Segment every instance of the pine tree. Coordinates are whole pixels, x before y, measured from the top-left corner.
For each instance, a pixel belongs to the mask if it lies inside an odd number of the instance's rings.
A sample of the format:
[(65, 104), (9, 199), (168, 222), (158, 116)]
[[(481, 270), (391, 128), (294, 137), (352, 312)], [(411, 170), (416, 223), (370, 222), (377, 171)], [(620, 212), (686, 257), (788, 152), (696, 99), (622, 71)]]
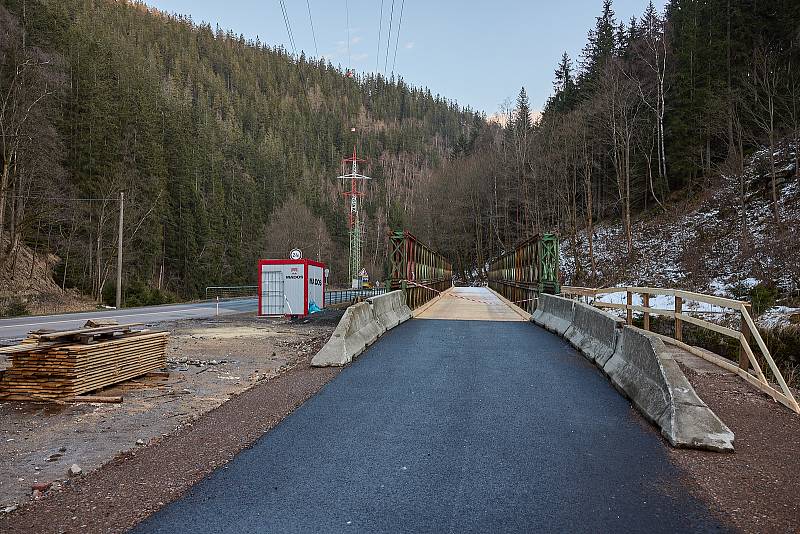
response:
[(576, 88), (572, 70), (572, 60), (565, 51), (556, 70), (553, 84), (554, 92), (546, 107), (547, 111), (558, 113), (562, 113), (572, 110), (576, 103)]
[(611, 0), (604, 0), (602, 13), (596, 20), (595, 28), (589, 32), (586, 45), (583, 50), (581, 60), (582, 71), (578, 81), (582, 97), (589, 97), (595, 90), (600, 71), (608, 60), (612, 58), (617, 48), (616, 32), (617, 26)]
[(527, 137), (530, 133), (532, 129), (532, 121), (530, 105), (526, 90), (523, 86), (518, 95), (515, 109), (513, 115), (512, 129), (515, 135), (519, 137)]

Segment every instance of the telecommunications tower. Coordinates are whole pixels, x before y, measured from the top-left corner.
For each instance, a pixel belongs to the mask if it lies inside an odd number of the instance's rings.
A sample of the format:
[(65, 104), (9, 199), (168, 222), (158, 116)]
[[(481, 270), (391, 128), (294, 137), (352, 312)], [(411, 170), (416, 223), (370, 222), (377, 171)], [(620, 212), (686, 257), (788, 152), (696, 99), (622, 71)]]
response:
[(344, 192), (344, 196), (349, 198), (349, 239), (350, 243), (349, 276), (353, 288), (359, 288), (360, 274), (362, 267), (362, 243), (363, 235), (360, 217), (360, 199), (365, 193), (359, 190), (359, 182), (371, 179), (371, 178), (358, 173), (358, 163), (365, 163), (367, 160), (357, 158), (355, 145), (352, 157), (344, 159), (343, 164), (351, 164), (351, 172), (338, 177), (343, 180), (350, 179), (350, 191)]

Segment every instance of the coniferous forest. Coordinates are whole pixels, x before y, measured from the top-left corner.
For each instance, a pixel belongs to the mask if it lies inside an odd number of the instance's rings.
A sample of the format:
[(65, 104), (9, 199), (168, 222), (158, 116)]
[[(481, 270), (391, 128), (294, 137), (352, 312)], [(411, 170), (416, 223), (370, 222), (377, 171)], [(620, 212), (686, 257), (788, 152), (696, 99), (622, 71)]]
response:
[(5, 102), (2, 112), (2, 195), (0, 199), (0, 243), (5, 264), (13, 263), (21, 242), (40, 254), (57, 254), (56, 283), (110, 300), (115, 278), (119, 192), (124, 192), (124, 284), (128, 301), (158, 301), (161, 291), (192, 298), (206, 286), (254, 283), (258, 257), (286, 257), (291, 246), (302, 246), (309, 256), (330, 262), (334, 281), (347, 278), (347, 222), (344, 206), (341, 159), (352, 154), (354, 144), (369, 163), (361, 170), (374, 179), (367, 185), (365, 262), (377, 279), (383, 275), (384, 237), (389, 226), (402, 227), (410, 214), (416, 182), (450, 152), (462, 129), (481, 117), (423, 88), (411, 87), (401, 79), (350, 75), (340, 67), (275, 48), (184, 18), (161, 13), (138, 2), (69, 0), (56, 2), (4, 0), (0, 9), (0, 92)]
[[(569, 279), (578, 283), (601, 283), (593, 251), (593, 227), (598, 221), (621, 220), (628, 259), (636, 258), (638, 236), (634, 234), (632, 221), (643, 212), (665, 213), (671, 204), (703, 195), (723, 177), (734, 177), (740, 184), (718, 209), (722, 213), (734, 211), (732, 230), (738, 234), (739, 254), (747, 254), (751, 241), (750, 205), (753, 195), (763, 195), (772, 212), (767, 239), (785, 244), (791, 241), (793, 219), (781, 214), (782, 188), (799, 177), (796, 149), (800, 135), (800, 4), (794, 0), (669, 0), (663, 12), (646, 3), (640, 16), (625, 20), (616, 18), (611, 0), (598, 1), (599, 15), (578, 58), (565, 53), (555, 69), (552, 95), (535, 121), (531, 120), (531, 105), (524, 87), (505, 113), (507, 125), (502, 131), (488, 130), (476, 141), (477, 151), (461, 151), (440, 173), (450, 181), (462, 181), (463, 187), (444, 186), (434, 181), (431, 186), (455, 191), (456, 198), (441, 198), (429, 216), (440, 221), (457, 221), (463, 235), (433, 236), (439, 245), (467, 266), (484, 266), (487, 260), (537, 232), (558, 232), (562, 237), (562, 252), (574, 257)], [(800, 264), (785, 254), (781, 268), (800, 280)], [(754, 162), (759, 180), (757, 192), (747, 177), (745, 166)], [(778, 168), (779, 159), (793, 160), (791, 168)], [(482, 276), (480, 267), (471, 274)]]
[[(637, 18), (618, 20), (610, 0), (598, 1), (598, 16), (579, 58), (564, 54), (555, 70), (552, 98), (533, 107), (523, 88), (498, 122), (398, 78), (359, 74), (182, 17), (160, 13), (138, 2), (103, 0), (3, 0), (0, 10), (0, 79), (3, 179), (0, 200), (0, 243), (6, 268), (24, 243), (37, 255), (55, 255), (55, 282), (99, 298), (113, 292), (119, 192), (125, 192), (124, 282), (127, 299), (164, 292), (190, 298), (207, 286), (253, 283), (256, 258), (285, 255), (291, 245), (330, 263), (334, 281), (345, 282), (348, 244), (340, 161), (356, 146), (369, 163), (361, 170), (367, 174), (365, 264), (375, 279), (385, 276), (386, 230), (406, 227), (453, 259), (463, 279), (483, 278), (488, 260), (538, 232), (557, 232), (573, 245), (575, 280), (593, 282), (597, 271), (592, 250), (592, 225), (609, 218), (622, 221), (628, 255), (637, 254), (632, 221), (640, 212), (664, 210), (670, 202), (700, 194), (721, 176), (741, 176), (741, 188), (729, 201), (738, 214), (737, 230), (744, 251), (749, 237), (744, 165), (758, 152), (776, 236), (788, 228), (779, 208), (782, 184), (775, 153), (794, 153), (800, 131), (800, 4), (794, 0), (670, 0), (662, 13), (650, 3)], [(589, 249), (578, 252), (576, 235), (585, 230)]]

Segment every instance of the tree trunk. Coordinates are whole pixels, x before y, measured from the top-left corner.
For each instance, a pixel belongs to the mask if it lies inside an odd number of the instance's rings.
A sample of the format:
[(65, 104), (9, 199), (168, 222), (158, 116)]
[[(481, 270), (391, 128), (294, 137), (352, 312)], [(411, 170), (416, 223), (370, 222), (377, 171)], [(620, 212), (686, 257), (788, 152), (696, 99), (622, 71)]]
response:
[[(2, 177), (0, 180), (0, 252), (4, 256), (8, 249), (5, 246), (5, 224), (5, 212), (8, 182), (10, 175), (10, 158), (4, 158), (2, 173)], [(0, 264), (0, 268), (4, 265)]]

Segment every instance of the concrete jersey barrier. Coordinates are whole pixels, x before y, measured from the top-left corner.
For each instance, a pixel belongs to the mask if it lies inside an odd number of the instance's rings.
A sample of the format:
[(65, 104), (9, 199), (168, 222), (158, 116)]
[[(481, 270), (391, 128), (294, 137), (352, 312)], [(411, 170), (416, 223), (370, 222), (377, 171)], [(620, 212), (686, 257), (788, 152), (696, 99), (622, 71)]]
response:
[(574, 316), (574, 301), (570, 299), (542, 293), (539, 297), (538, 305), (536, 311), (532, 314), (531, 321), (544, 328), (561, 336), (563, 336), (572, 324)]
[(624, 325), (624, 321), (592, 306), (561, 297), (543, 294), (539, 298), (539, 306), (532, 316), (531, 321), (566, 338), (573, 346), (598, 365), (609, 378), (614, 386), (650, 421), (657, 426), (672, 446), (723, 451), (733, 451), (734, 434), (708, 407), (698, 396), (680, 368), (660, 339), (640, 329)]
[(322, 348), (312, 359), (311, 365), (316, 367), (333, 366), (342, 366), (349, 363), (380, 337), (383, 333), (407, 320), (411, 317), (411, 311), (405, 303), (404, 291), (398, 290), (386, 294), (373, 297), (364, 302), (358, 303), (347, 308), (329, 341)]
[(621, 331), (614, 353), (604, 366), (604, 370), (616, 388), (629, 398), (642, 414), (661, 429), (662, 435), (675, 447), (698, 448), (719, 451), (733, 451), (734, 434), (708, 407), (698, 396), (661, 340), (637, 328), (626, 326)]
[(602, 368), (614, 353), (618, 337), (625, 323), (622, 319), (586, 304), (574, 301), (574, 317), (572, 323), (563, 336), (576, 348), (588, 358)]
[(341, 366), (346, 364), (361, 353), (381, 335), (381, 331), (375, 319), (370, 305), (366, 302), (361, 302), (347, 308), (330, 339), (314, 357), (311, 362), (312, 366)]
[(400, 290), (396, 290), (385, 294), (372, 297), (366, 300), (372, 307), (373, 313), (384, 332), (393, 328), (411, 318), (411, 310), (406, 304), (404, 291)]

